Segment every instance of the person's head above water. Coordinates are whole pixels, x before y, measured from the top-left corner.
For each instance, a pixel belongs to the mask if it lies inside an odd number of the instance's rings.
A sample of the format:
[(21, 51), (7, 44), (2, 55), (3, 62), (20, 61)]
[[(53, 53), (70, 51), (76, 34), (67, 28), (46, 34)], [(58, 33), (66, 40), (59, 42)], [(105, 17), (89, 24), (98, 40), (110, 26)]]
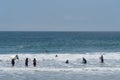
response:
[(55, 55), (55, 57), (58, 57), (58, 55)]
[(87, 63), (87, 61), (83, 56), (83, 60), (82, 63), (85, 64)]
[(67, 61), (64, 63), (68, 64), (69, 62), (69, 60), (65, 60)]

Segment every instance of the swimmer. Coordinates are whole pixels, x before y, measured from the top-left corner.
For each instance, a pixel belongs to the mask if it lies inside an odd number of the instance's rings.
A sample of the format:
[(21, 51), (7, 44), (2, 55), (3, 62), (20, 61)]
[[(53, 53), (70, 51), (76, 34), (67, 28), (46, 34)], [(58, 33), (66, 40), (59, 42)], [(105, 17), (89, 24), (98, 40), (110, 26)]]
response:
[(18, 55), (14, 56), (17, 57), (15, 58), (19, 60), (19, 56)]
[(58, 57), (58, 55), (55, 55), (55, 57)]
[(101, 63), (104, 63), (104, 59), (102, 54), (100, 58)]
[(48, 53), (48, 50), (45, 50), (46, 53)]
[(26, 58), (25, 61), (25, 66), (28, 67), (28, 58)]
[(11, 60), (12, 67), (14, 67), (15, 63), (15, 59), (14, 58), (12, 59)]
[(65, 60), (67, 61), (64, 63), (68, 64), (69, 62), (69, 60)]
[(34, 58), (33, 61), (33, 66), (36, 67), (36, 58)]
[(82, 63), (85, 64), (87, 63), (87, 61), (83, 56), (83, 60)]

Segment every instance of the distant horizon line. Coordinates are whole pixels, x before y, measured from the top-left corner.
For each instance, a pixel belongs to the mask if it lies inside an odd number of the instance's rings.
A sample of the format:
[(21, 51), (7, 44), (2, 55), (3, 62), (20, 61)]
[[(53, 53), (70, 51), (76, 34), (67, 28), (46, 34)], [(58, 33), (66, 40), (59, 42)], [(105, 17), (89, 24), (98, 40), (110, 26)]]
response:
[(21, 31), (23, 30), (19, 31), (13, 31), (15, 30), (11, 31), (12, 30), (8, 31), (7, 30), (5, 31), (0, 31), (1, 32), (120, 32), (120, 31), (26, 31), (28, 30), (25, 31)]

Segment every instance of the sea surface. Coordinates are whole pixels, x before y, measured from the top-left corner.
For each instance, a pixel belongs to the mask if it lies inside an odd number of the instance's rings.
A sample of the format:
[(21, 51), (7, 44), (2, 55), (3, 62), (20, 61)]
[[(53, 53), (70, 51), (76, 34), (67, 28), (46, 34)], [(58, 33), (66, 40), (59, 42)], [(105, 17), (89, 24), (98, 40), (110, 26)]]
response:
[[(0, 80), (102, 80), (100, 79), (107, 80), (119, 80), (120, 76), (120, 32), (46, 32), (24, 32), (16, 32), (18, 31), (10, 32), (6, 31), (6, 32), (2, 31), (1, 33), (0, 31)], [(15, 60), (15, 65), (13, 68), (11, 65), (11, 60), (15, 55), (19, 55), (19, 60)], [(26, 56), (27, 57), (29, 58), (29, 66), (27, 67), (24, 66)], [(37, 66), (33, 68), (33, 58), (37, 58)], [(82, 64), (82, 60), (83, 56), (87, 60), (87, 64)], [(104, 59), (104, 63), (100, 63), (100, 56), (103, 55)], [(69, 60), (69, 64), (64, 63), (67, 60)]]

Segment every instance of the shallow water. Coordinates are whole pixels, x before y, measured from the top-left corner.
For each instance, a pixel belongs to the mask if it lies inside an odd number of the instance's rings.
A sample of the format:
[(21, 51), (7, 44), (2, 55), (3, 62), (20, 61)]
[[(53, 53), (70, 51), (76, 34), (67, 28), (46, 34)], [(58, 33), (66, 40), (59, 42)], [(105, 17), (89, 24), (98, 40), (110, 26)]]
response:
[[(115, 53), (103, 53), (99, 52), (101, 53), (88, 54), (90, 53), (84, 54), (58, 54), (57, 53), (58, 57), (55, 57), (56, 54), (23, 54), (18, 54), (19, 58), (19, 60), (16, 60), (16, 63), (14, 67), (11, 67), (11, 63), (10, 61), (13, 55), (14, 56), (16, 55), (14, 54), (1, 54), (0, 57), (1, 60), (0, 65), (0, 80), (102, 80), (100, 79), (107, 80), (119, 80), (120, 70), (120, 63), (119, 65), (120, 59), (120, 54), (119, 52)], [(105, 63), (100, 63), (99, 58), (102, 53), (104, 55)], [(24, 66), (24, 62), (26, 57), (30, 58), (29, 59), (29, 66), (27, 67)], [(32, 59), (35, 57), (37, 60), (37, 67), (33, 67), (32, 63)], [(86, 64), (82, 64), (82, 58), (83, 56), (87, 59), (88, 63)], [(65, 59), (66, 60), (68, 59), (70, 63), (68, 64), (65, 63)]]
[(85, 72), (87, 71), (83, 72), (79, 72), (63, 71), (56, 72), (54, 71), (39, 71), (35, 70), (25, 71), (15, 70), (14, 72), (14, 70), (9, 72), (9, 70), (7, 71), (1, 71), (0, 76), (0, 80), (103, 80), (101, 79), (106, 80), (119, 80), (120, 76), (119, 77), (120, 73), (120, 72), (93, 72), (95, 71), (91, 72)]

